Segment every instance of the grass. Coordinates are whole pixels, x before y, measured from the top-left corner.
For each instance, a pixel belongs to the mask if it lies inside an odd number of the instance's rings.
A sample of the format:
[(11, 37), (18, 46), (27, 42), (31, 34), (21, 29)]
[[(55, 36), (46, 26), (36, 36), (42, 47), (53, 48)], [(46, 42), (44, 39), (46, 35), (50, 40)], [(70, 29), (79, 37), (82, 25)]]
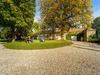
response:
[(20, 42), (16, 41), (18, 42), (12, 42), (4, 44), (5, 47), (10, 49), (14, 49), (21, 50), (19, 49), (26, 50), (39, 49), (49, 49), (61, 47), (67, 46), (73, 44), (71, 42), (63, 41), (58, 41), (54, 40), (50, 41), (49, 40), (45, 42), (43, 42), (35, 41), (34, 43), (30, 43)]

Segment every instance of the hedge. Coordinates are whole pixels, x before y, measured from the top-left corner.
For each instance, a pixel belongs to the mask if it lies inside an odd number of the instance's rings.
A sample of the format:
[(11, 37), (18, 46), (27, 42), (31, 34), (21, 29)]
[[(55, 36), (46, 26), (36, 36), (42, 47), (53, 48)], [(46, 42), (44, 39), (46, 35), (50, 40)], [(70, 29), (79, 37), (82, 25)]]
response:
[(33, 34), (35, 35), (31, 36), (31, 38), (37, 39), (38, 35), (37, 34)]
[(90, 42), (99, 43), (100, 43), (100, 39), (96, 38), (94, 38), (90, 40), (92, 41)]

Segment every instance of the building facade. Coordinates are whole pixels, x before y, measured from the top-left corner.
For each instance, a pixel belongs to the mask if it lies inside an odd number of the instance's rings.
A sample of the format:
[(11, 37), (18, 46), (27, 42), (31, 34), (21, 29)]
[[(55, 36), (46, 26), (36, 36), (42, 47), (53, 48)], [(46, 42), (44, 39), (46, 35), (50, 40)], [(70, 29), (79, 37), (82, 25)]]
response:
[[(94, 29), (88, 30), (89, 29), (79, 28), (73, 28), (75, 29), (71, 29), (68, 31), (64, 31), (64, 40), (66, 40), (66, 35), (69, 33), (84, 33), (83, 37), (82, 37), (84, 41), (86, 41), (88, 36), (92, 34), (94, 35), (96, 32)], [(52, 30), (47, 30), (49, 31), (43, 31), (39, 33), (33, 33), (38, 35), (37, 39), (39, 40), (42, 39), (48, 40), (52, 40), (53, 36), (52, 34)], [(61, 30), (55, 30), (55, 40), (61, 40), (60, 34), (61, 36), (60, 31)], [(76, 37), (74, 35), (72, 39), (74, 39), (74, 41)]]

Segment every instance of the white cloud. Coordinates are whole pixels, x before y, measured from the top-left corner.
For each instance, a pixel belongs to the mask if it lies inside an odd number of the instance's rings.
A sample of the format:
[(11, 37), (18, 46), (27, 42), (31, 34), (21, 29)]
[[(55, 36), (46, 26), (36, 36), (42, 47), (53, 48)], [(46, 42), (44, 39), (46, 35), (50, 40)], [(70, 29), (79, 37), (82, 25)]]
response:
[(94, 11), (94, 14), (93, 15), (95, 18), (100, 16), (100, 10)]

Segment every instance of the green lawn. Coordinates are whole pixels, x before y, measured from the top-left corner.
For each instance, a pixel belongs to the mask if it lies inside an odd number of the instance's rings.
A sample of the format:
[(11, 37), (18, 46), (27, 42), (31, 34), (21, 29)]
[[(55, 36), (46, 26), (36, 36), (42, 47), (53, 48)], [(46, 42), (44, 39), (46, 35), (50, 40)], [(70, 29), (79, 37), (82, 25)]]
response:
[(71, 42), (63, 41), (58, 41), (54, 40), (50, 41), (49, 40), (45, 42), (43, 42), (35, 41), (34, 43), (30, 43), (20, 42), (12, 42), (4, 44), (5, 47), (11, 49), (16, 49), (20, 50), (21, 49), (25, 50), (38, 49), (48, 49), (62, 47), (67, 46), (73, 44)]

